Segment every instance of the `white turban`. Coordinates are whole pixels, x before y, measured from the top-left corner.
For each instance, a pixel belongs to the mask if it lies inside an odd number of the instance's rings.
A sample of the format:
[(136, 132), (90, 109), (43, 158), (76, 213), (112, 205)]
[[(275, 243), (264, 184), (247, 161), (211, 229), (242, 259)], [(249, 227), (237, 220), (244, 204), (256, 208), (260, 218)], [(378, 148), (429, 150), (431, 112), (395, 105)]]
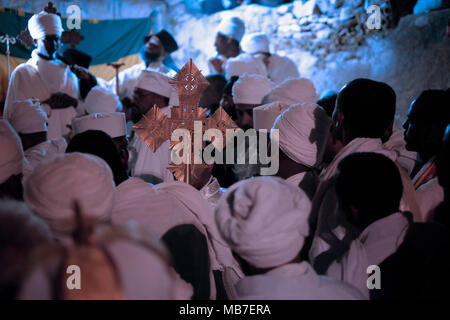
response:
[(321, 163), (327, 140), (331, 124), (331, 120), (323, 109), (315, 104), (308, 104), (304, 103), (291, 106), (280, 115), (275, 121), (274, 128), (279, 130), (279, 147), (286, 155), (294, 161), (309, 167), (313, 167)]
[(46, 132), (48, 119), (47, 115), (39, 104), (38, 102), (34, 102), (30, 99), (19, 101), (14, 101), (9, 121), (16, 131), (16, 132), (24, 134), (40, 132)]
[(289, 262), (296, 258), (303, 246), (305, 238), (309, 235), (308, 217), (311, 207), (311, 203), (308, 197), (301, 189), (278, 177), (259, 177), (239, 182), (230, 187), (219, 202), (216, 211), (216, 221), (220, 232), (233, 251), (253, 266), (259, 268), (267, 268), (279, 266)]
[(23, 169), (23, 164), (24, 156), (22, 144), (20, 139), (17, 134), (11, 126), (6, 120), (0, 120), (0, 144), (1, 148), (0, 157), (0, 184), (4, 183), (7, 180), (13, 175), (16, 175), (21, 173)]
[(226, 79), (229, 80), (233, 76), (240, 76), (246, 73), (249, 74), (255, 74), (265, 76), (267, 77), (267, 69), (264, 64), (263, 60), (261, 58), (257, 58), (245, 53), (243, 53), (238, 56), (233, 58), (228, 59), (225, 63), (224, 68)]
[(233, 100), (235, 104), (253, 104), (260, 105), (263, 99), (272, 89), (274, 85), (271, 80), (266, 77), (260, 75), (252, 74), (244, 74), (233, 84), (232, 90)]
[(256, 33), (249, 35), (245, 36), (242, 42), (242, 47), (244, 51), (251, 54), (258, 53), (268, 53), (270, 52), (269, 45), (269, 40), (267, 36), (267, 35), (260, 33)]
[(300, 103), (316, 103), (319, 97), (316, 92), (314, 85), (309, 79), (303, 78), (299, 78), (295, 79), (288, 79), (284, 81), (273, 89), (264, 99), (264, 103), (269, 103), (277, 101), (290, 105)]
[(217, 32), (220, 33), (225, 36), (228, 36), (234, 39), (239, 42), (240, 42), (245, 32), (245, 24), (240, 18), (236, 17), (225, 17), (227, 18), (223, 18), (217, 29)]
[(105, 161), (93, 155), (78, 153), (56, 155), (51, 161), (45, 162), (37, 166), (25, 181), (24, 192), (24, 200), (36, 213), (48, 222), (53, 231), (61, 236), (66, 235), (72, 231), (74, 227), (75, 203), (77, 203), (83, 215), (94, 223), (98, 223), (109, 220), (112, 209), (115, 187), (111, 170)]
[(32, 16), (28, 22), (28, 29), (32, 38), (37, 40), (43, 38), (48, 35), (56, 35), (60, 37), (63, 31), (61, 19), (58, 15), (45, 12), (46, 11), (41, 11), (41, 12)]
[(97, 113), (122, 111), (122, 105), (119, 99), (116, 94), (105, 88), (97, 85), (90, 90), (85, 100), (85, 107), (86, 111), (90, 114)]
[(159, 72), (147, 70), (143, 70), (140, 74), (138, 78), (136, 87), (142, 89), (158, 94), (165, 97), (170, 98), (171, 94), (174, 89), (169, 83), (169, 78), (165, 75)]
[(262, 129), (266, 129), (269, 133), (277, 117), (285, 110), (290, 106), (279, 102), (274, 102), (272, 103), (263, 105), (253, 108), (253, 124), (254, 124), (253, 128), (257, 130)]
[(124, 113), (120, 112), (112, 112), (106, 113), (96, 113), (73, 119), (72, 126), (75, 135), (89, 130), (99, 130), (104, 132), (108, 134), (111, 138), (115, 138), (123, 136), (126, 136), (126, 118)]

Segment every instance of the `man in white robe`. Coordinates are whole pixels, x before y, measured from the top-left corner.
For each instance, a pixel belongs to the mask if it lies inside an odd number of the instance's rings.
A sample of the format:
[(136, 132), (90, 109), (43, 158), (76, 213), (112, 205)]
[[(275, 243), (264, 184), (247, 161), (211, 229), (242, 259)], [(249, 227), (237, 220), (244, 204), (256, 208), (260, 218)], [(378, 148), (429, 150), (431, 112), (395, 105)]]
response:
[(308, 219), (311, 206), (310, 200), (302, 190), (278, 177), (258, 177), (253, 179), (242, 181), (230, 187), (220, 202), (216, 210), (216, 220), (219, 231), (241, 263), (245, 277), (237, 283), (236, 288), (239, 299), (263, 300), (270, 299), (315, 299), (363, 299), (363, 295), (351, 286), (334, 279), (318, 276), (309, 263), (301, 259), (301, 253), (305, 240), (309, 233)]
[(211, 74), (222, 73), (226, 72), (226, 64), (229, 59), (236, 57), (241, 53), (240, 42), (245, 32), (245, 24), (239, 17), (224, 17), (221, 21), (217, 28), (215, 41), (214, 45), (217, 52), (217, 56), (208, 60), (208, 66)]
[(55, 14), (45, 12), (41, 12), (32, 16), (28, 22), (28, 29), (37, 47), (32, 53), (32, 57), (25, 63), (18, 66), (12, 73), (5, 103), (4, 118), (9, 120), (11, 116), (14, 101), (29, 99), (37, 99), (43, 104), (43, 108), (49, 116), (48, 131), (48, 135), (49, 139), (56, 139), (68, 134), (70, 130), (67, 126), (77, 114), (78, 94), (77, 81), (75, 75), (71, 72), (70, 68), (60, 61), (55, 58), (58, 42), (63, 30), (60, 17)]
[[(331, 243), (338, 246), (341, 241), (348, 242), (347, 233), (344, 226), (346, 218), (341, 208), (337, 205), (338, 201), (334, 188), (338, 165), (347, 155), (357, 152), (373, 152), (381, 154), (396, 162), (398, 157), (398, 153), (385, 147), (382, 140), (387, 140), (391, 134), (395, 111), (395, 92), (386, 84), (366, 79), (356, 79), (347, 84), (340, 91), (333, 116), (333, 123), (330, 135), (339, 150), (332, 161), (321, 175), (321, 181), (313, 200), (312, 221), (316, 227), (314, 239), (309, 254), (312, 262), (321, 253), (329, 249)], [(420, 220), (420, 210), (418, 206), (413, 185), (406, 171), (397, 164), (403, 184), (403, 192), (400, 204), (399, 211), (408, 211), (412, 213), (415, 220)]]
[[(125, 97), (132, 98), (134, 90), (137, 84), (139, 76), (143, 70), (155, 71), (165, 74), (170, 77), (172, 77), (176, 74), (174, 70), (169, 70), (163, 63), (163, 59), (179, 48), (175, 40), (165, 29), (156, 34), (147, 36), (144, 41), (146, 42), (140, 53), (142, 61), (139, 63), (118, 73), (119, 85), (119, 96), (122, 101)], [(114, 77), (109, 83), (110, 89), (116, 92), (116, 78)]]
[[(399, 208), (402, 191), (402, 181), (399, 170), (396, 164), (384, 155), (377, 153), (353, 153), (342, 160), (339, 165), (339, 170), (335, 186), (339, 200), (339, 204), (343, 209), (350, 224), (344, 237), (348, 237), (352, 240), (348, 246), (334, 247), (316, 258), (315, 263), (321, 263), (326, 275), (342, 280), (353, 285), (369, 298), (368, 276), (368, 266), (379, 265), (382, 261), (395, 252), (402, 242), (412, 220), (411, 213), (399, 212)], [(381, 280), (383, 274), (381, 269)]]
[(309, 104), (305, 103), (301, 104), (292, 105), (277, 118), (273, 128), (279, 130), (280, 162), (278, 176), (302, 188), (312, 200), (319, 181), (318, 174), (321, 165), (331, 123), (331, 120), (323, 109), (315, 104)]
[[(154, 152), (151, 150), (138, 134), (134, 133), (129, 143), (131, 176), (140, 177), (146, 181), (152, 183), (166, 182), (174, 180), (172, 173), (166, 168), (169, 164), (171, 160), (171, 156), (169, 148), (170, 144), (169, 139), (165, 142)], [(170, 98), (174, 89), (169, 83), (169, 78), (163, 74), (158, 72), (146, 70), (140, 73), (134, 94), (134, 103), (137, 117), (131, 120), (136, 123), (156, 104), (164, 114), (170, 117), (170, 109), (168, 106)]]
[(21, 101), (14, 101), (10, 118), (10, 122), (20, 137), (23, 145), (25, 159), (23, 173), (23, 177), (26, 178), (40, 162), (51, 160), (53, 156), (64, 153), (67, 146), (66, 140), (61, 137), (57, 139), (48, 139), (47, 134), (47, 125), (48, 119), (46, 114), (38, 103), (29, 99)]
[(442, 138), (444, 135), (447, 124), (450, 123), (450, 113), (449, 109), (450, 101), (450, 92), (442, 90), (426, 90), (420, 94), (418, 98), (412, 102), (411, 106), (408, 113), (408, 117), (404, 124), (406, 146), (407, 150), (417, 152), (419, 156), (417, 168), (413, 173), (413, 183), (416, 190), (419, 205), (421, 209), (421, 221), (431, 221), (433, 211), (440, 202), (444, 200), (444, 189), (439, 185), (436, 170), (435, 158), (442, 146)]
[(242, 44), (242, 49), (256, 59), (261, 58), (266, 68), (267, 77), (272, 80), (275, 84), (279, 84), (289, 78), (299, 78), (300, 76), (298, 69), (294, 62), (290, 59), (270, 52), (269, 48), (270, 44), (267, 35), (259, 33), (255, 33), (244, 37)]

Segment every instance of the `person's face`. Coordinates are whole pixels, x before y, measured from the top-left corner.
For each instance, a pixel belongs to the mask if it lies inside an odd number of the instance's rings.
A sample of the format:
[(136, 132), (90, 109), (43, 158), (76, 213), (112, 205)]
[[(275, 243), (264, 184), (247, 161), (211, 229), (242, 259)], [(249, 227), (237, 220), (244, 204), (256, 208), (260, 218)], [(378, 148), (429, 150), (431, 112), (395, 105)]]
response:
[(258, 105), (252, 104), (235, 104), (237, 119), (236, 123), (241, 129), (246, 130), (252, 128), (253, 128), (253, 109)]
[(157, 36), (149, 36), (145, 44), (145, 55), (146, 57), (150, 62), (158, 60), (159, 58), (163, 58), (167, 55), (161, 42)]
[(127, 138), (123, 136), (123, 137), (114, 138), (113, 140), (119, 153), (121, 160), (124, 166), (126, 171), (128, 172), (128, 163), (129, 157), (128, 146), (128, 142)]
[(415, 100), (411, 105), (409, 109), (407, 118), (403, 124), (403, 128), (405, 129), (404, 134), (404, 139), (406, 143), (406, 149), (412, 151), (419, 151), (422, 146), (422, 138), (424, 134), (425, 125), (420, 121), (420, 113), (421, 105)]
[(43, 39), (38, 40), (38, 47), (43, 47), (50, 58), (54, 57), (54, 55), (59, 48), (60, 44), (60, 40), (58, 36), (56, 35), (48, 35)]
[(232, 110), (234, 107), (233, 97), (230, 95), (224, 93), (220, 101), (220, 106), (226, 110)]
[(214, 46), (215, 46), (217, 53), (223, 55), (227, 53), (229, 42), (230, 44), (230, 39), (223, 35), (219, 33), (217, 33), (215, 40)]
[(139, 111), (142, 115), (147, 113), (154, 105), (158, 106), (160, 108), (166, 107), (166, 98), (160, 95), (141, 88), (135, 88), (133, 95), (133, 102)]

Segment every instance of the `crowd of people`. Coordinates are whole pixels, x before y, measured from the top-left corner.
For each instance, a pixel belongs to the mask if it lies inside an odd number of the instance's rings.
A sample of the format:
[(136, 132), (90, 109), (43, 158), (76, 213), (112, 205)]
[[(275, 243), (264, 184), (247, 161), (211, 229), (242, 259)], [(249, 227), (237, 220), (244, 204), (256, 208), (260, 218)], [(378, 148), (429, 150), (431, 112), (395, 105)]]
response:
[[(319, 96), (313, 81), (302, 77), (293, 61), (270, 51), (270, 39), (264, 34), (245, 34), (245, 22), (238, 17), (224, 18), (218, 26), (215, 44), (217, 55), (209, 60), (209, 86), (201, 95), (199, 104), (210, 115), (222, 107), (241, 129), (266, 129), (255, 134), (268, 133), (268, 144), (279, 143), (279, 169), (274, 176), (261, 176), (261, 163), (206, 165), (202, 174), (186, 183), (177, 180), (167, 167), (171, 161), (170, 140), (153, 151), (133, 127), (155, 106), (167, 117), (181, 105), (176, 90), (169, 82), (176, 72), (164, 64), (164, 59), (179, 48), (176, 40), (165, 30), (145, 37), (141, 53), (142, 62), (119, 73), (118, 80), (107, 81), (89, 73), (90, 55), (71, 48), (60, 54), (58, 44), (63, 30), (59, 16), (43, 11), (30, 17), (28, 28), (36, 46), (30, 59), (16, 68), (11, 76), (0, 128), (0, 297), (4, 299), (159, 299), (228, 300), (239, 299), (340, 300), (448, 298), (450, 186), (450, 90), (426, 90), (413, 100), (402, 129), (395, 127), (396, 93), (388, 84), (365, 78), (353, 79), (337, 92), (328, 91)], [(378, 267), (380, 285), (370, 285), (373, 266)], [(252, 157), (246, 144), (245, 159)], [(81, 272), (81, 279), (76, 279), (77, 267)]]

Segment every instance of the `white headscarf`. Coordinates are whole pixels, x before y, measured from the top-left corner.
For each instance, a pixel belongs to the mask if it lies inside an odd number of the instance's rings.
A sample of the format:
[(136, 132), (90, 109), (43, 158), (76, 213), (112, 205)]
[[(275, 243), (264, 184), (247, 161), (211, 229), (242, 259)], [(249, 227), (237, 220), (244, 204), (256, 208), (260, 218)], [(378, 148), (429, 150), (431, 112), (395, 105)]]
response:
[(274, 102), (272, 103), (263, 105), (253, 108), (253, 117), (254, 129), (258, 130), (259, 129), (266, 129), (269, 133), (273, 126), (275, 121), (279, 115), (289, 107), (288, 105), (278, 102)]
[(328, 135), (331, 124), (331, 120), (323, 109), (316, 104), (308, 103), (292, 105), (277, 118), (273, 129), (279, 129), (279, 144), (280, 148), (289, 158), (298, 163), (311, 167), (318, 165), (322, 162), (322, 158), (326, 145)]
[(13, 108), (11, 108), (11, 114), (9, 120), (11, 124), (18, 133), (26, 134), (30, 133), (43, 132), (47, 132), (47, 125), (48, 119), (47, 115), (39, 104), (38, 102), (34, 102), (30, 99), (26, 99), (28, 100), (16, 101), (13, 104)]
[(159, 72), (147, 70), (143, 70), (138, 77), (136, 87), (142, 89), (158, 94), (165, 97), (170, 98), (171, 94), (174, 89), (169, 83), (169, 78), (165, 75)]
[(252, 74), (244, 74), (233, 84), (232, 90), (233, 100), (235, 104), (253, 104), (260, 105), (265, 95), (267, 95), (274, 86), (271, 80), (266, 77), (260, 75)]
[(86, 111), (90, 114), (97, 113), (122, 111), (122, 105), (119, 99), (116, 94), (105, 88), (97, 85), (89, 91), (84, 103)]
[(233, 76), (240, 76), (246, 73), (249, 74), (254, 74), (261, 75), (267, 77), (267, 69), (262, 59), (254, 57), (246, 53), (242, 53), (236, 57), (227, 59), (224, 65), (224, 70), (227, 81)]
[(251, 54), (258, 53), (268, 53), (270, 52), (269, 47), (269, 41), (268, 36), (262, 33), (254, 33), (249, 35), (245, 36), (242, 42), (242, 47), (244, 51)]
[(99, 130), (105, 132), (113, 138), (121, 137), (122, 136), (126, 136), (126, 118), (124, 113), (120, 112), (109, 112), (107, 113), (96, 113), (77, 118), (74, 119), (72, 123), (74, 134), (78, 134), (90, 130)]
[(218, 32), (225, 36), (228, 36), (240, 42), (245, 32), (245, 24), (240, 18), (236, 17), (225, 17), (227, 18), (223, 18), (217, 29), (217, 33)]
[(13, 175), (16, 175), (21, 173), (23, 169), (23, 164), (24, 156), (22, 144), (20, 139), (17, 134), (11, 126), (6, 120), (0, 120), (0, 144), (1, 148), (0, 157), (0, 184), (4, 183), (7, 180)]
[(230, 187), (220, 201), (216, 209), (216, 221), (220, 232), (234, 252), (255, 267), (262, 268), (267, 268), (279, 266), (289, 262), (297, 257), (309, 232), (308, 218), (311, 207), (311, 203), (308, 197), (301, 189), (278, 177), (259, 177), (242, 181)]
[(54, 232), (64, 235), (72, 231), (74, 226), (75, 203), (77, 203), (83, 214), (89, 219), (97, 223), (109, 220), (113, 204), (115, 186), (111, 170), (104, 160), (91, 154), (72, 153), (55, 156), (51, 161), (42, 163), (35, 168), (25, 181), (24, 192), (24, 200), (36, 213), (48, 222)]
[(46, 11), (42, 11), (37, 14), (33, 15), (28, 22), (28, 29), (32, 38), (37, 40), (43, 38), (48, 35), (56, 35), (60, 37), (63, 31), (61, 19), (58, 15), (45, 12)]
[(268, 103), (272, 102), (277, 101), (290, 105), (300, 103), (316, 103), (319, 97), (317, 93), (313, 83), (309, 79), (303, 78), (298, 78), (296, 79), (288, 79), (284, 81), (273, 89), (264, 99), (264, 103)]

